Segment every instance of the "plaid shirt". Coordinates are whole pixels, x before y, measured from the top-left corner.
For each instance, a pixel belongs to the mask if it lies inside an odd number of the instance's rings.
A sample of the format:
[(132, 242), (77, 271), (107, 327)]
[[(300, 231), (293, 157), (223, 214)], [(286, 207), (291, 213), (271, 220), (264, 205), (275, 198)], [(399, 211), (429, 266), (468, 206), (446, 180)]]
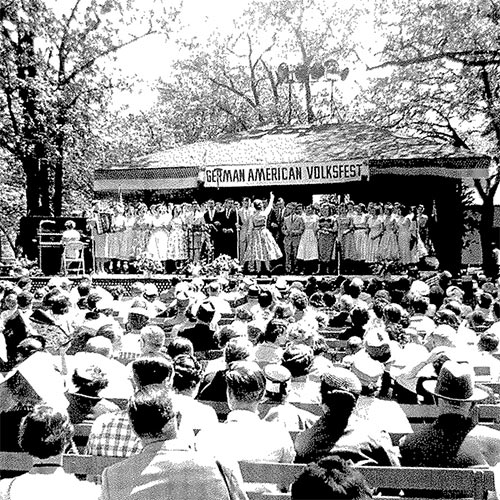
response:
[(142, 449), (142, 443), (133, 430), (130, 420), (126, 411), (122, 411), (117, 413), (108, 413), (97, 418), (93, 424), (85, 451), (85, 454), (103, 456), (127, 457), (139, 453)]

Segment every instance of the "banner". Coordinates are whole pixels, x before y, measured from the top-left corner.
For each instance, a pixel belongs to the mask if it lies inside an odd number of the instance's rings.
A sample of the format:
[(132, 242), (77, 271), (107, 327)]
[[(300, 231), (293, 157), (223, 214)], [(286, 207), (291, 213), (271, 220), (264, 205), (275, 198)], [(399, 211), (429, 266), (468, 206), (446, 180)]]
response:
[(368, 164), (367, 160), (347, 160), (345, 161), (337, 161), (317, 163), (289, 163), (266, 165), (253, 165), (218, 167), (206, 166), (205, 171), (204, 187), (224, 187), (281, 185), (327, 184), (360, 181), (369, 175)]

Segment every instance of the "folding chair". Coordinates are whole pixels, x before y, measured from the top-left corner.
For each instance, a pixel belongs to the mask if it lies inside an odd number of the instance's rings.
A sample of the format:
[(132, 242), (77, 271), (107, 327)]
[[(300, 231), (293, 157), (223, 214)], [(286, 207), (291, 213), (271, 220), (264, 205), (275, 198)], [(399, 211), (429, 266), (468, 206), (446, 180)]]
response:
[(70, 272), (74, 272), (77, 274), (85, 274), (84, 249), (85, 246), (83, 242), (77, 241), (72, 241), (64, 244), (63, 250), (62, 261), (62, 269), (65, 276)]

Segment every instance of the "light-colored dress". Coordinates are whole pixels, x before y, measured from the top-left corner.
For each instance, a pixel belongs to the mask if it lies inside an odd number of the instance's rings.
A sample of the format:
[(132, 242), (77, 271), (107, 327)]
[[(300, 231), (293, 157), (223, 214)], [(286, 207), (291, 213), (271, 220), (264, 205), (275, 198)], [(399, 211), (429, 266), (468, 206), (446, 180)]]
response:
[(305, 215), (303, 216), (305, 228), (300, 240), (296, 258), (305, 261), (318, 260), (319, 256), (318, 249), (318, 241), (316, 236), (316, 232), (318, 229), (318, 216), (314, 214), (312, 215)]
[(149, 242), (149, 237), (152, 224), (152, 216), (149, 214), (145, 214), (136, 218), (135, 224), (133, 228), (133, 253), (135, 257), (139, 257), (143, 253), (147, 251), (147, 246)]
[(318, 230), (317, 234), (318, 246), (319, 260), (322, 262), (329, 262), (332, 258), (334, 248), (336, 232), (336, 224), (333, 217), (320, 217), (318, 221)]
[(352, 259), (358, 261), (363, 261), (366, 259), (367, 241), (367, 214), (354, 214), (353, 219), (353, 223), (354, 231), (353, 235), (354, 245), (354, 251)]
[(366, 252), (366, 262), (371, 263), (375, 263), (379, 261), (380, 257), (380, 251), (379, 251), (381, 239), (383, 232), (383, 221), (381, 216), (373, 215), (369, 215), (367, 221), (367, 226), (369, 230), (368, 234)]
[(167, 227), (170, 223), (171, 219), (171, 215), (167, 213), (161, 214), (153, 218), (152, 223), (152, 230), (147, 249), (148, 253), (152, 255), (153, 260), (158, 261), (163, 261), (167, 260), (167, 250), (169, 243), (169, 234)]
[(244, 262), (253, 262), (255, 261), (268, 262), (280, 259), (282, 257), (282, 253), (278, 245), (270, 232), (267, 228), (267, 218), (272, 208), (272, 200), (264, 211), (255, 212), (249, 219), (247, 245), (244, 258)]
[(170, 223), (170, 230), (167, 249), (165, 255), (165, 260), (184, 260), (188, 258), (187, 251), (186, 232), (183, 226), (183, 220), (181, 216), (175, 216)]
[(118, 214), (113, 217), (112, 222), (112, 231), (109, 235), (109, 241), (108, 239), (109, 249), (109, 257), (112, 259), (119, 259), (121, 254), (121, 248), (126, 219), (123, 214)]
[(397, 232), (396, 221), (393, 215), (385, 215), (382, 217), (383, 229), (383, 233), (380, 242), (379, 252), (380, 252), (380, 260), (397, 260), (399, 257), (399, 250), (397, 236)]
[(412, 263), (412, 257), (410, 249), (411, 231), (411, 220), (409, 215), (399, 217), (396, 221), (398, 229), (397, 236), (399, 250), (399, 254), (400, 262), (405, 265)]
[(134, 232), (133, 228), (135, 224), (135, 216), (130, 216), (125, 218), (124, 229), (122, 235), (122, 242), (121, 247), (119, 250), (119, 259), (127, 261), (134, 257), (133, 242), (134, 236)]

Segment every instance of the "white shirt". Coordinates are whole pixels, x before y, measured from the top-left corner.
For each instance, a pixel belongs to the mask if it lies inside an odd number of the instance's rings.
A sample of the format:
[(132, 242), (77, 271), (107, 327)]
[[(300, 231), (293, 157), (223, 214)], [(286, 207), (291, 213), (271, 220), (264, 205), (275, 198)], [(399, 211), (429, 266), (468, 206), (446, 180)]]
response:
[(294, 446), (289, 433), (284, 426), (278, 423), (262, 421), (257, 414), (244, 410), (233, 410), (228, 415), (225, 423), (220, 423), (215, 426), (201, 430), (198, 434), (196, 440), (196, 450), (214, 454), (216, 451), (218, 456), (237, 461), (244, 460), (255, 460), (291, 463), (295, 456)]

